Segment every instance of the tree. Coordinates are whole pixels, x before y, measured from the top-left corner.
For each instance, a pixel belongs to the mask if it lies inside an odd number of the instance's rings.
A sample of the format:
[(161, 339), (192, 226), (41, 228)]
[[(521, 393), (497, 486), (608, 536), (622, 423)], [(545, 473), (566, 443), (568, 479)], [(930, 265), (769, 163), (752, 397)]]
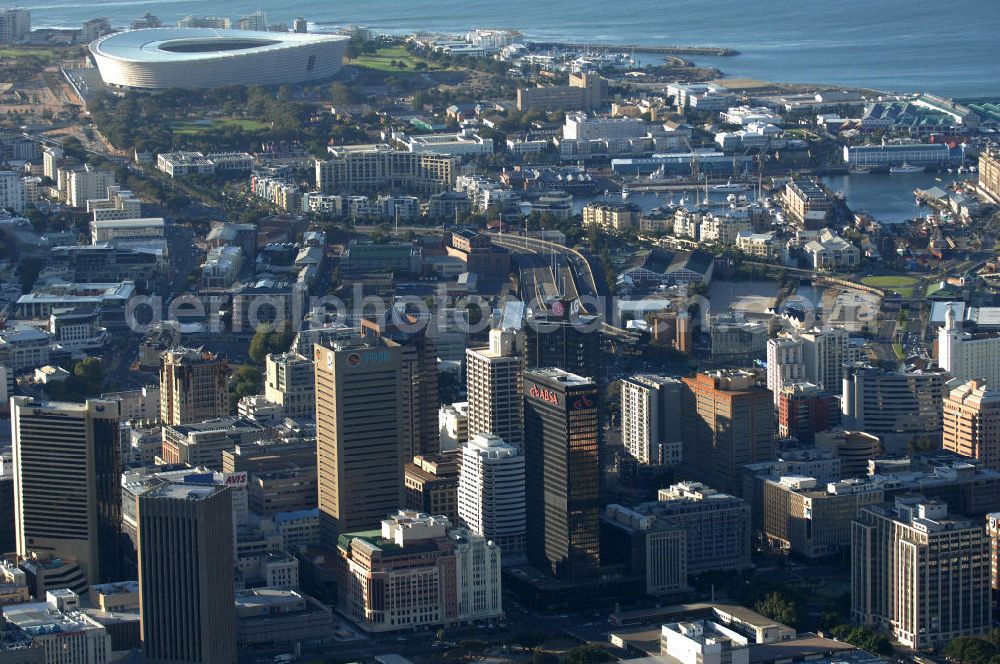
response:
[(543, 632), (522, 632), (517, 635), (514, 640), (520, 647), (526, 650), (534, 650), (543, 644), (546, 638), (546, 634)]
[(22, 259), (19, 264), (17, 269), (20, 285), (23, 293), (30, 291), (38, 277), (44, 265), (44, 261), (38, 257), (30, 256)]
[(954, 639), (948, 643), (943, 652), (947, 658), (960, 664), (986, 664), (992, 657), (996, 655), (996, 651), (991, 644), (979, 638), (968, 636), (962, 636)]
[(532, 654), (531, 664), (559, 664), (559, 657), (553, 653), (545, 651), (539, 649), (535, 649)]
[(262, 363), (268, 354), (275, 353), (282, 353), (288, 351), (294, 338), (294, 333), (287, 321), (280, 328), (270, 329), (270, 325), (262, 325), (255, 333), (251, 340), (248, 351), (249, 356), (254, 362)]
[(574, 648), (568, 651), (566, 659), (567, 664), (600, 664), (604, 662), (612, 661), (613, 657), (605, 650), (599, 646), (588, 643)]
[(775, 591), (766, 595), (754, 605), (755, 610), (765, 616), (784, 624), (794, 626), (798, 624), (800, 620), (800, 609), (796, 601), (790, 596), (780, 592)]
[(353, 94), (348, 86), (341, 82), (338, 81), (331, 84), (330, 89), (331, 99), (334, 105), (340, 106), (350, 104), (353, 99)]

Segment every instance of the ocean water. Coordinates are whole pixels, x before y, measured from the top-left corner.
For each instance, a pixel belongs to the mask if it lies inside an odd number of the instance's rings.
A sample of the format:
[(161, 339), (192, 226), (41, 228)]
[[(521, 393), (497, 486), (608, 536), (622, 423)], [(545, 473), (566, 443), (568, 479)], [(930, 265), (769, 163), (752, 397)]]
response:
[(944, 4), (927, 0), (715, 0), (625, 0), (610, 4), (585, 0), (507, 0), (367, 0), (360, 2), (257, 0), (250, 2), (231, 0), (91, 0), (85, 3), (62, 0), (22, 0), (21, 4), (32, 11), (34, 26), (78, 27), (86, 19), (102, 16), (122, 26), (149, 11), (169, 25), (188, 14), (240, 17), (260, 7), (272, 23), (303, 16), (318, 30), (353, 24), (393, 33), (422, 30), (458, 33), (473, 27), (503, 27), (521, 30), (528, 38), (606, 43), (732, 46), (742, 54), (732, 58), (693, 57), (697, 63), (719, 67), (726, 75), (789, 82), (808, 82), (862, 86), (893, 91), (928, 91), (956, 97), (1000, 96), (1000, 58), (996, 58), (996, 37), (1000, 32), (1000, 6), (996, 0), (955, 0)]

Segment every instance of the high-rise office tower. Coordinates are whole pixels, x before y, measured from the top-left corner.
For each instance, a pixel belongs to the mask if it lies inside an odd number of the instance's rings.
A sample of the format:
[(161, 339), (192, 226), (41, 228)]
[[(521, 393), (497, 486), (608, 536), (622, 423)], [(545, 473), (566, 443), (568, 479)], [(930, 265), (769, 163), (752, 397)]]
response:
[(399, 370), (401, 381), (401, 395), (400, 410), (403, 424), (401, 435), (407, 461), (417, 455), (431, 455), (440, 452), (440, 434), (438, 424), (438, 411), (439, 407), (437, 355), (434, 343), (426, 334), (426, 325), (405, 313), (397, 311), (390, 311), (377, 319), (362, 319), (362, 334), (368, 338), (380, 340), (388, 347), (397, 347), (399, 351)]
[(556, 367), (568, 372), (596, 380), (600, 379), (600, 345), (599, 322), (596, 317), (574, 312), (575, 304), (570, 300), (558, 299), (551, 302), (547, 311), (536, 316), (531, 325), (526, 326), (526, 349), (527, 367), (532, 368)]
[(948, 516), (947, 504), (917, 496), (897, 497), (894, 504), (874, 505), (860, 509), (852, 526), (852, 618), (861, 624), (885, 626), (894, 639), (915, 650), (941, 647), (957, 636), (980, 634), (991, 627), (990, 544), (982, 522)]
[(842, 423), (845, 429), (862, 431), (879, 437), (884, 450), (892, 454), (904, 453), (912, 448), (935, 449), (941, 445), (943, 402), (948, 374), (938, 371), (889, 371), (861, 365), (853, 365), (848, 368), (843, 380)]
[(623, 445), (626, 452), (641, 464), (676, 465), (682, 461), (681, 429), (680, 423), (682, 383), (678, 379), (641, 373), (621, 381), (621, 417)]
[(524, 364), (524, 332), (516, 329), (494, 329), (489, 332), (489, 344), (488, 348), (470, 349), (466, 351), (468, 407), (468, 435), (491, 433), (501, 438), (507, 443), (521, 448), (523, 443), (523, 406), (522, 387)]
[(745, 464), (771, 460), (775, 457), (774, 408), (771, 391), (757, 385), (752, 374), (743, 371), (731, 370), (697, 374), (681, 379), (686, 387), (683, 393), (682, 414), (682, 437), (684, 449), (684, 465), (695, 478), (728, 493), (739, 495), (742, 488), (740, 470)]
[(359, 342), (331, 347), (314, 344), (316, 385), (318, 492), (321, 536), (324, 543), (336, 547), (338, 534), (367, 530), (377, 527), (386, 514), (396, 511), (403, 503), (403, 465), (410, 460), (409, 447), (402, 444), (401, 435), (405, 425), (401, 419), (400, 349), (373, 342), (369, 344)]
[(200, 422), (225, 416), (230, 412), (228, 390), (229, 368), (227, 362), (210, 353), (188, 348), (174, 348), (164, 352), (161, 359), (160, 380), (160, 415), (163, 425), (178, 425)]
[(34, 555), (75, 561), (85, 576), (87, 584), (120, 580), (122, 532), (121, 527), (121, 450), (119, 434), (119, 401), (90, 399), (83, 403), (40, 402), (24, 396), (14, 396), (12, 402), (13, 461), (15, 478), (15, 523), (18, 555), (29, 557)]
[(237, 659), (235, 625), (232, 505), (228, 488), (223, 486), (166, 483), (140, 496), (138, 500), (138, 542), (141, 631), (145, 660), (151, 664), (235, 664)]
[(506, 443), (501, 437), (490, 434), (475, 434), (461, 449), (462, 460), (458, 490), (458, 511), (460, 519), (469, 530), (498, 544), (508, 562), (525, 551), (526, 524), (525, 509), (525, 460), (516, 446)]
[(598, 387), (594, 381), (559, 369), (551, 368), (528, 371), (524, 375), (527, 548), (529, 560), (535, 565), (561, 578), (584, 578), (597, 572), (600, 564), (599, 531), (600, 489)]
[(955, 380), (949, 382), (949, 390), (943, 401), (943, 448), (963, 455), (981, 460), (985, 466), (994, 470), (1000, 470), (1000, 392), (989, 388), (985, 382), (977, 380)]

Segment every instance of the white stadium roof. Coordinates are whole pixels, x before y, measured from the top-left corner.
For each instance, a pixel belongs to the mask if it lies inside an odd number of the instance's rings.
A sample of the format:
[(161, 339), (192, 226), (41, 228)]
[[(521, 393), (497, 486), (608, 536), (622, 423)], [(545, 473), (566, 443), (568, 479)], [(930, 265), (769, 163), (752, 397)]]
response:
[(199, 28), (155, 28), (120, 32), (105, 36), (91, 43), (89, 48), (106, 83), (114, 86), (156, 89), (167, 87), (211, 87), (228, 84), (263, 84), (293, 83), (326, 78), (338, 72), (341, 66), (347, 37), (335, 35), (269, 32)]

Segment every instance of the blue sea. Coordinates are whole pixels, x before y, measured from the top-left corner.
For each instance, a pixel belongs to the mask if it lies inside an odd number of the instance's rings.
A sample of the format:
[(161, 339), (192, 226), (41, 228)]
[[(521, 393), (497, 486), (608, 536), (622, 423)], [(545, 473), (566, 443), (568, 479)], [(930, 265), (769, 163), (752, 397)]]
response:
[(168, 25), (189, 14), (241, 17), (258, 8), (267, 12), (269, 22), (287, 21), (302, 15), (319, 31), (352, 24), (393, 33), (422, 31), (459, 33), (473, 27), (503, 27), (521, 30), (528, 38), (603, 43), (709, 45), (737, 48), (742, 54), (732, 58), (692, 57), (699, 64), (717, 66), (728, 76), (787, 82), (808, 82), (870, 87), (890, 91), (927, 91), (955, 97), (1000, 96), (1000, 58), (996, 58), (996, 39), (1000, 31), (1000, 7), (997, 0), (839, 0), (622, 0), (610, 4), (589, 0), (367, 0), (353, 2), (265, 0), (245, 2), (230, 0), (91, 0), (82, 3), (65, 0), (22, 0), (22, 5), (31, 10), (35, 27), (77, 27), (85, 20), (104, 15), (115, 25), (123, 25), (149, 11)]

